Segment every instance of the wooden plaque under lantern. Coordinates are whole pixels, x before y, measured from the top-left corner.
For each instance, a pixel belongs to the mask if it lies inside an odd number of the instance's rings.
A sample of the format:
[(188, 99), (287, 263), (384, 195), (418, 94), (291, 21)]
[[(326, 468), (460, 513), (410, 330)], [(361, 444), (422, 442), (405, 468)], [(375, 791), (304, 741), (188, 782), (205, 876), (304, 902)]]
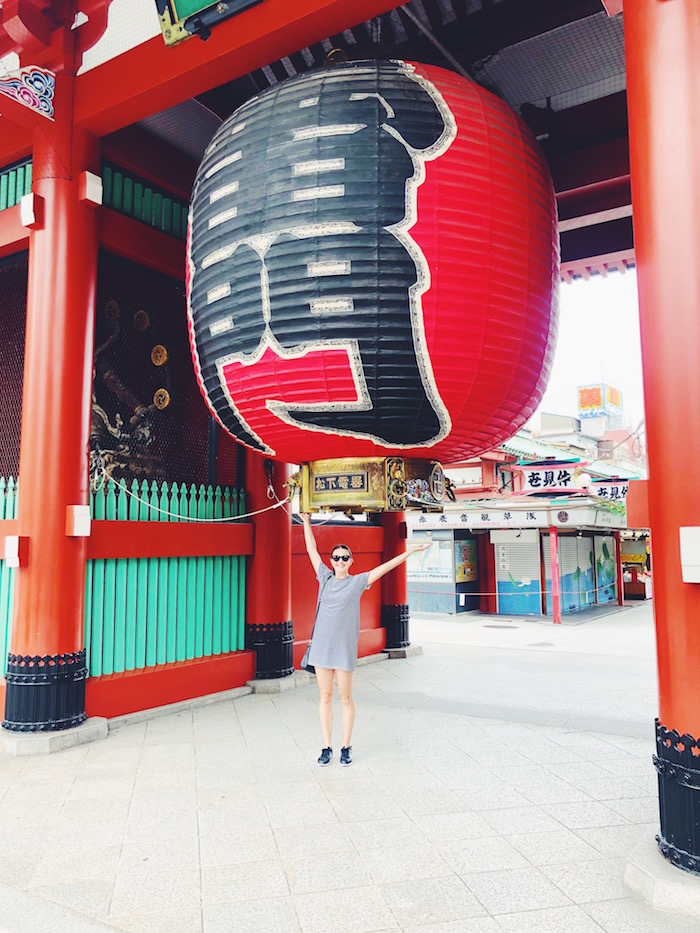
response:
[(444, 491), (444, 475), (441, 465), (434, 461), (389, 457), (377, 458), (339, 458), (314, 461), (302, 464), (299, 473), (292, 479), (292, 485), (300, 487), (300, 511), (309, 513), (326, 510), (356, 513), (366, 511), (402, 511), (408, 509), (441, 510)]

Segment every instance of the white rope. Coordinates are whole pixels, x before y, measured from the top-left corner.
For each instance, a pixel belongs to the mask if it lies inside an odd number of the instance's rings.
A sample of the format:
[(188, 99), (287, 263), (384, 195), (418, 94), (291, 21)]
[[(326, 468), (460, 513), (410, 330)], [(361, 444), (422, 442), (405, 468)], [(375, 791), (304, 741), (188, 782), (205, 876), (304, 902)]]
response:
[(174, 517), (182, 521), (193, 522), (219, 523), (236, 521), (264, 513), (286, 505), (287, 500), (280, 500), (275, 493), (276, 502), (272, 505), (262, 509), (236, 516), (213, 518), (202, 518), (186, 516), (163, 509), (151, 504), (146, 500), (131, 491), (124, 484), (110, 476), (105, 469), (102, 474), (107, 480), (111, 480), (114, 484), (125, 492), (128, 496), (145, 505), (151, 510), (163, 515)]

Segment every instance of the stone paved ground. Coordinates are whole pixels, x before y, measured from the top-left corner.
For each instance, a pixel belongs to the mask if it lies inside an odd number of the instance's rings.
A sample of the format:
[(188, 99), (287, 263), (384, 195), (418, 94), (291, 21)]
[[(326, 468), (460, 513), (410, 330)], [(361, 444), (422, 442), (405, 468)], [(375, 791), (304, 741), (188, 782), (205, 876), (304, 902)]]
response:
[(684, 916), (652, 910), (623, 886), (623, 869), (628, 853), (657, 818), (656, 780), (651, 762), (656, 683), (651, 609), (643, 605), (574, 626), (473, 616), (413, 620), (411, 638), (425, 650), (422, 656), (363, 665), (357, 672), (356, 760), (351, 768), (315, 766), (320, 746), (313, 683), (278, 695), (251, 695), (115, 727), (106, 740), (47, 756), (0, 758), (0, 930), (55, 933), (117, 930), (156, 933), (358, 933), (387, 930), (428, 933), (689, 933), (700, 925)]

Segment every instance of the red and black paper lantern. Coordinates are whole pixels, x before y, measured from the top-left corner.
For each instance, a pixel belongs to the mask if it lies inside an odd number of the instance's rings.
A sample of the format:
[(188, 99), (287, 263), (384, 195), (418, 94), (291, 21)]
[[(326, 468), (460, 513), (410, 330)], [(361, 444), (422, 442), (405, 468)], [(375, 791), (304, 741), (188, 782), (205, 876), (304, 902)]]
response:
[(218, 421), (244, 444), (288, 462), (395, 454), (450, 462), (476, 455), (512, 435), (533, 412), (544, 391), (552, 360), (557, 318), (558, 244), (553, 189), (544, 158), (528, 128), (505, 104), (477, 85), (441, 68), (398, 62), (360, 62), (318, 69), (276, 86), (244, 104), (220, 128), (206, 152), (195, 181), (190, 212), (187, 289), (192, 350), (202, 391)]

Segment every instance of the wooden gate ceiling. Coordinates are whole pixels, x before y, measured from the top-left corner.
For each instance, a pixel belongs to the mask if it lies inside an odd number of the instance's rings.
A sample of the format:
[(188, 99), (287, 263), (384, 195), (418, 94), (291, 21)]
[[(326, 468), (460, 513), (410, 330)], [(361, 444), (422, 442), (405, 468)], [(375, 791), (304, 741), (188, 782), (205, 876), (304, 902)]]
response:
[(559, 207), (563, 279), (624, 269), (634, 264), (629, 168), (622, 0), (617, 0), (537, 0), (414, 0), (397, 7), (394, 0), (266, 0), (261, 4), (216, 27), (206, 43), (194, 38), (174, 48), (166, 48), (159, 35), (77, 78), (74, 119), (99, 137), (110, 133), (114, 144), (147, 132), (161, 150), (176, 149), (179, 160), (192, 160), (193, 170), (214, 130), (234, 109), (265, 88), (321, 64), (331, 49), (340, 49), (351, 59), (379, 57), (415, 60), (462, 72), (503, 98), (527, 121), (542, 145), (552, 171)]

